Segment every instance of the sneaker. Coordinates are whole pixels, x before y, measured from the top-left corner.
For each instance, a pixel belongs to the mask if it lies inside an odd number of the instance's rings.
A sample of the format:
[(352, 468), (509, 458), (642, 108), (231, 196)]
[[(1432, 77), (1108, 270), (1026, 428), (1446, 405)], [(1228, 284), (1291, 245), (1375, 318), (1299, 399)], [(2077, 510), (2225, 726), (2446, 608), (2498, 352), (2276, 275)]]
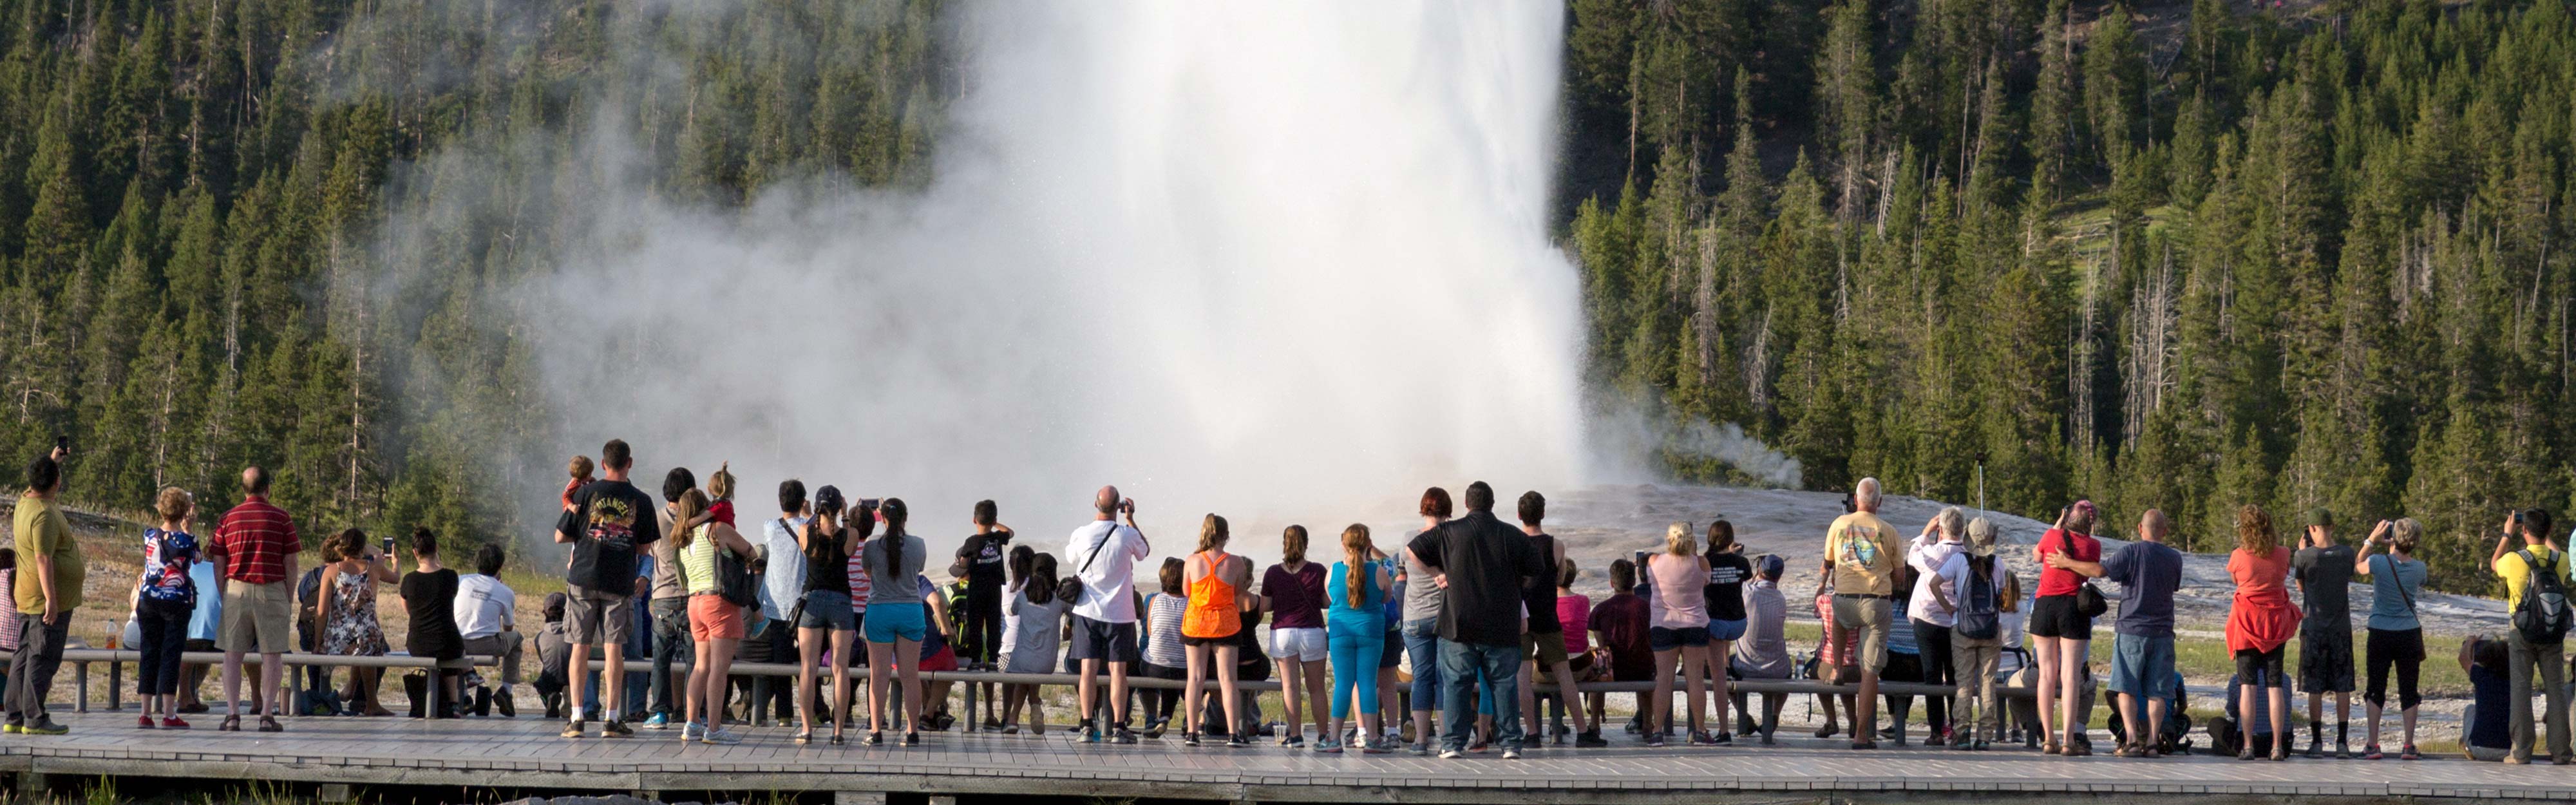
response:
[(2530, 761), (2527, 759), (2517, 757), (2509, 754), (2503, 758), (2501, 762), (2506, 765), (2527, 765)]
[(669, 720), (666, 714), (655, 713), (643, 722), (642, 726), (644, 729), (657, 731), (669, 729)]
[(137, 729), (151, 729), (155, 728), (155, 722), (149, 715), (139, 715), (136, 725)]
[(2313, 739), (2304, 753), (2305, 757), (2313, 759), (2324, 757), (2324, 752), (2321, 741), (2317, 739)]
[(2410, 743), (2403, 746), (2398, 759), (2405, 761), (2411, 761), (2420, 760), (2421, 756), (2418, 751), (2415, 745)]
[(1247, 736), (1241, 734), (1242, 731), (1238, 731), (1234, 734), (1229, 735), (1226, 741), (1226, 745), (1230, 748), (1244, 748), (1250, 746), (1250, 742)]
[(1713, 746), (1718, 743), (1713, 736), (1703, 731), (1693, 730), (1688, 737), (1688, 744), (1694, 746)]
[(1665, 745), (1665, 740), (1661, 730), (1650, 730), (1645, 733), (1645, 745), (1649, 747), (1661, 747)]
[(515, 718), (516, 710), (514, 698), (508, 689), (504, 688), (498, 692), (493, 701), (495, 707), (504, 718)]
[(1521, 758), (1521, 750), (1516, 746), (1510, 746), (1503, 749), (1500, 754), (1501, 760), (1517, 760)]
[(1138, 743), (1138, 735), (1123, 725), (1113, 731), (1110, 742), (1119, 745), (1134, 745)]
[(2384, 758), (2383, 752), (2379, 746), (2375, 744), (2369, 744), (2364, 747), (2363, 759), (2376, 761)]
[(696, 740), (706, 731), (702, 724), (691, 721), (683, 723), (680, 733), (680, 742), (687, 743)]
[(1338, 741), (1332, 738), (1319, 738), (1314, 744), (1314, 751), (1320, 754), (1341, 754), (1343, 750)]
[(1278, 742), (1280, 746), (1292, 748), (1300, 747), (1304, 746), (1305, 740), (1301, 734), (1281, 738)]
[(1574, 745), (1578, 748), (1599, 748), (1606, 747), (1610, 744), (1602, 737), (1597, 729), (1576, 734)]
[(1408, 751), (1415, 756), (1429, 756), (1431, 749), (1427, 743), (1416, 742), (1408, 745)]
[(1357, 745), (1363, 754), (1385, 754), (1392, 751), (1390, 742), (1384, 741), (1377, 741), (1373, 742), (1363, 742)]
[(700, 742), (710, 745), (730, 745), (739, 744), (742, 740), (740, 736), (732, 731), (720, 728), (716, 728), (705, 732), (700, 738)]
[(161, 729), (177, 729), (181, 730), (190, 729), (191, 725), (187, 722), (174, 716), (169, 716), (162, 719), (159, 725)]
[(1083, 727), (1083, 735), (1081, 739), (1083, 743), (1100, 743), (1102, 740), (1102, 731), (1096, 726), (1087, 726)]
[(2339, 740), (2336, 746), (2335, 756), (2342, 759), (2354, 759), (2356, 756), (2345, 741)]
[(62, 735), (68, 732), (68, 728), (52, 722), (47, 718), (30, 724), (23, 725), (20, 729), (21, 734), (44, 735)]
[(1197, 747), (1201, 745), (1200, 733), (1193, 731), (1184, 731), (1182, 735), (1182, 745), (1186, 747)]
[(1438, 758), (1446, 760), (1463, 758), (1464, 752), (1457, 748), (1443, 748), (1439, 753)]
[(569, 739), (579, 739), (586, 736), (585, 722), (578, 720), (570, 720), (561, 732), (561, 737)]
[(617, 720), (603, 722), (601, 733), (602, 738), (630, 738), (634, 736), (632, 728), (622, 721)]

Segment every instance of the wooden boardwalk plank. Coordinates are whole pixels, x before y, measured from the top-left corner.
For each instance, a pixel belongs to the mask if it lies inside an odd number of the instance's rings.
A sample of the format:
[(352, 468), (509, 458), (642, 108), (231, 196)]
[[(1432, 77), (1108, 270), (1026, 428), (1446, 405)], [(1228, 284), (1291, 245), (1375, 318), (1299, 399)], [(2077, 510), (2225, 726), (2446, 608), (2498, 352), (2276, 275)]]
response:
[(1325, 755), (1273, 746), (1183, 748), (1175, 738), (1127, 747), (1077, 744), (1075, 735), (927, 734), (922, 746), (863, 746), (793, 745), (791, 727), (738, 728), (747, 741), (727, 747), (682, 744), (672, 732), (641, 732), (636, 739), (559, 739), (560, 723), (531, 719), (476, 719), (431, 723), (395, 718), (297, 718), (283, 734), (137, 730), (125, 717), (97, 714), (67, 717), (69, 736), (0, 736), (0, 768), (63, 773), (453, 785), (462, 782), (514, 787), (593, 790), (661, 781), (675, 787), (726, 790), (726, 779), (744, 776), (799, 789), (949, 793), (1028, 790), (1202, 798), (1257, 788), (1261, 799), (1283, 801), (1501, 801), (1516, 790), (1553, 800), (1621, 802), (1724, 791), (1977, 792), (2284, 795), (2365, 798), (2507, 798), (2576, 801), (2576, 767), (2506, 766), (2457, 760), (2244, 762), (2205, 756), (2155, 760), (2063, 759), (2020, 750), (1969, 754), (1929, 747), (1854, 753), (1831, 742), (1790, 740), (1777, 747), (1649, 748), (1627, 741), (1608, 749), (1541, 748), (1509, 763), (1488, 752), (1449, 762), (1402, 753)]

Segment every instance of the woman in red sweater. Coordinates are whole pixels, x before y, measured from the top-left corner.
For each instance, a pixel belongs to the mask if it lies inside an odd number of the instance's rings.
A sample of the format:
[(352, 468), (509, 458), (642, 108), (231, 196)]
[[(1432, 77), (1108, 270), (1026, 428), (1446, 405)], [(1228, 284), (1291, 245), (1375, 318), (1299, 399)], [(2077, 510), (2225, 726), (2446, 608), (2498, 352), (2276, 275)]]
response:
[[(2271, 517), (2259, 506), (2248, 504), (2241, 508), (2237, 517), (2238, 545), (2226, 566), (2237, 585), (2226, 630), (2227, 647), (2235, 658), (2238, 677), (2244, 682), (2238, 712), (2255, 713), (2258, 706), (2269, 706), (2272, 725), (2290, 724), (2287, 686), (2282, 684), (2284, 645), (2297, 633), (2302, 614), (2289, 598), (2286, 583), (2292, 551), (2279, 545)], [(2286, 760), (2287, 739), (2274, 741), (2271, 760)], [(2254, 759), (2250, 742), (2238, 754), (2240, 760)], [(2268, 687), (2270, 700), (2267, 705), (2256, 701)], [(2264, 684), (2255, 684), (2259, 674)]]

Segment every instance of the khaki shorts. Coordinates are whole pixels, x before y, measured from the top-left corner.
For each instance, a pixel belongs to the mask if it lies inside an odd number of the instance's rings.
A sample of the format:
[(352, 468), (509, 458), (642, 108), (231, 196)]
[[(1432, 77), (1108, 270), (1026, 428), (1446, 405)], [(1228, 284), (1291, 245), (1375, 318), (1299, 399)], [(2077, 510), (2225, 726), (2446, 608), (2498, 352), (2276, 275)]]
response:
[(596, 590), (578, 585), (567, 584), (568, 597), (566, 609), (566, 636), (570, 644), (583, 646), (626, 645), (632, 636), (633, 626), (632, 599), (621, 590)]
[(1525, 659), (1535, 661), (1543, 672), (1556, 664), (1570, 662), (1563, 633), (1561, 632), (1534, 632), (1522, 634), (1523, 655)]
[(1875, 673), (1886, 668), (1887, 644), (1892, 621), (1892, 603), (1889, 599), (1837, 596), (1832, 601), (1836, 633), (1830, 637), (1835, 642), (1845, 641), (1845, 635), (1858, 631), (1857, 664), (1864, 673)]
[(223, 607), (217, 643), (225, 652), (284, 654), (294, 645), (292, 629), (294, 609), (291, 580), (283, 580), (266, 584), (231, 583), (222, 597)]

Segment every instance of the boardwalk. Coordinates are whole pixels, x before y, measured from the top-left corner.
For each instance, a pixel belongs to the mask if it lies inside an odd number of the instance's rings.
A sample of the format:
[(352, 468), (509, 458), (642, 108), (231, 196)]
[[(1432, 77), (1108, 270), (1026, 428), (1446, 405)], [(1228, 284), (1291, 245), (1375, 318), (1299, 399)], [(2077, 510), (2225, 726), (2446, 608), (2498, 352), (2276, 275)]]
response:
[(270, 779), (368, 785), (492, 786), (599, 791), (845, 791), (842, 802), (876, 801), (882, 793), (1087, 795), (1279, 802), (1671, 802), (1986, 798), (2009, 792), (2260, 797), (2576, 800), (2576, 767), (2511, 767), (2458, 760), (2241, 762), (2200, 756), (2152, 761), (2049, 758), (2027, 750), (1966, 754), (1940, 749), (1883, 749), (1866, 755), (1807, 740), (1771, 748), (1648, 749), (1623, 741), (1607, 750), (1541, 749), (1510, 763), (1488, 754), (1450, 761), (1404, 754), (1327, 756), (1265, 745), (1247, 749), (1185, 748), (1170, 740), (1125, 747), (1075, 745), (1068, 734), (1029, 736), (930, 734), (919, 748), (795, 746), (784, 728), (760, 729), (738, 747), (681, 745), (673, 733), (643, 732), (635, 740), (561, 740), (558, 723), (526, 718), (427, 723), (405, 719), (303, 718), (282, 735), (222, 734), (205, 727), (185, 732), (135, 730), (129, 716), (70, 716), (68, 737), (0, 737), (0, 770), (48, 774)]

